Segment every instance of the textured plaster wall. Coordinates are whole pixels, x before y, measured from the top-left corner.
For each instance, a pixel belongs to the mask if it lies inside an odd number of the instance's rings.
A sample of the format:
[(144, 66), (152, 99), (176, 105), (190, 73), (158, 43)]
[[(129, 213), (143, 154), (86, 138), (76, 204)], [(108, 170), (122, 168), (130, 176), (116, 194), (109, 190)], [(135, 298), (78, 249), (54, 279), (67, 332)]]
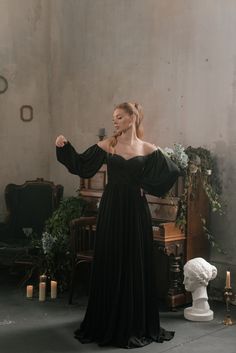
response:
[[(219, 270), (219, 276), (211, 285), (220, 288), (224, 280), (224, 271), (229, 267), (233, 272), (233, 281), (236, 287), (236, 261), (234, 255), (236, 248), (235, 226), (236, 184), (235, 166), (236, 154), (236, 119), (236, 48), (235, 44), (236, 22), (236, 2), (232, 0), (43, 0), (0, 0), (0, 74), (4, 74), (9, 80), (9, 89), (4, 95), (0, 95), (0, 147), (2, 159), (0, 182), (1, 212), (4, 212), (3, 187), (10, 181), (19, 182), (39, 176), (43, 176), (65, 186), (65, 195), (75, 195), (79, 182), (78, 178), (69, 174), (55, 159), (54, 141), (57, 134), (62, 133), (81, 151), (97, 141), (97, 132), (100, 127), (106, 127), (108, 134), (112, 133), (112, 112), (114, 104), (127, 100), (140, 102), (144, 106), (146, 139), (162, 147), (171, 146), (176, 142), (185, 145), (208, 147), (217, 156), (223, 187), (223, 194), (228, 206), (226, 216), (219, 218), (213, 217), (213, 233), (221, 246), (226, 248), (227, 255), (220, 255), (213, 250), (212, 259)], [(19, 118), (19, 109), (22, 104), (30, 104), (34, 107), (35, 119), (30, 123), (23, 123)]]
[[(186, 145), (207, 147), (217, 156), (223, 185), (224, 197), (228, 206), (226, 217), (213, 218), (213, 233), (221, 246), (226, 248), (227, 255), (222, 256), (213, 250), (212, 259), (219, 269), (219, 276), (211, 285), (220, 288), (224, 282), (225, 271), (228, 267), (234, 272), (233, 279), (236, 286), (235, 259), (236, 239), (235, 235), (236, 177), (235, 173), (236, 145), (235, 139), (236, 133), (236, 48), (235, 44), (236, 22), (236, 2), (232, 0), (165, 0), (101, 0), (59, 1), (50, 1), (52, 17), (51, 48), (52, 76), (50, 81), (52, 108), (52, 120), (53, 134), (64, 133), (80, 151), (97, 141), (96, 133), (99, 127), (106, 127), (108, 132), (112, 133), (111, 115), (114, 104), (127, 100), (135, 100), (142, 103), (146, 116), (145, 121), (146, 139), (163, 147), (171, 146), (176, 142)], [(73, 194), (78, 186), (78, 179), (68, 174), (66, 170), (56, 162), (52, 153), (51, 160), (51, 176), (64, 184), (66, 193)]]
[[(9, 182), (20, 184), (26, 180), (30, 180), (40, 177), (49, 178), (49, 160), (48, 153), (50, 137), (49, 138), (50, 117), (48, 83), (49, 61), (49, 21), (48, 2), (37, 0), (0, 0), (0, 72), (8, 81), (8, 89), (5, 93), (0, 95), (0, 157), (1, 164), (0, 171), (0, 218), (3, 219), (5, 214), (4, 189)], [(20, 109), (21, 105), (32, 105), (34, 112), (34, 119), (30, 122), (23, 122), (20, 118)]]

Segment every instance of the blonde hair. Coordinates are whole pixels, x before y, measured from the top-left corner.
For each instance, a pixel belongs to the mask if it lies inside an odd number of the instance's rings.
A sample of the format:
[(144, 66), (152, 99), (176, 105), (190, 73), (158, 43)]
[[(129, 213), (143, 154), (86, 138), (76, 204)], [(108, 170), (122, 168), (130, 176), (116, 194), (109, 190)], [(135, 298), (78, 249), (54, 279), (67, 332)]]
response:
[[(136, 103), (126, 102), (119, 104), (115, 106), (114, 111), (117, 109), (121, 109), (123, 110), (130, 115), (135, 115), (136, 117), (135, 125), (137, 137), (141, 139), (143, 138), (143, 128), (142, 124), (143, 118), (143, 110), (140, 104)], [(119, 136), (123, 133), (121, 132), (117, 132), (112, 135), (109, 139), (109, 149), (112, 153), (115, 151), (115, 147), (118, 141), (117, 140), (118, 136)]]

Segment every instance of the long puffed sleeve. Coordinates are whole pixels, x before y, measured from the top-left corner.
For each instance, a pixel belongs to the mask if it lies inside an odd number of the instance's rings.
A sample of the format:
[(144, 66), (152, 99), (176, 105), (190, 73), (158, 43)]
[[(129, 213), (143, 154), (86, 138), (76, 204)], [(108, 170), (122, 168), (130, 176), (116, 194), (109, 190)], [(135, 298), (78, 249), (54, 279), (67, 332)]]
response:
[(77, 153), (73, 146), (68, 142), (62, 147), (56, 147), (57, 160), (61, 163), (66, 166), (70, 173), (77, 175), (83, 178), (89, 178), (95, 175), (100, 168), (101, 168), (102, 164), (106, 162), (106, 152), (102, 149), (96, 144), (91, 146), (87, 150), (82, 153)]
[(143, 189), (149, 194), (160, 197), (166, 194), (171, 188), (181, 173), (177, 165), (159, 149), (150, 154), (147, 159), (145, 165), (141, 179), (141, 184)]

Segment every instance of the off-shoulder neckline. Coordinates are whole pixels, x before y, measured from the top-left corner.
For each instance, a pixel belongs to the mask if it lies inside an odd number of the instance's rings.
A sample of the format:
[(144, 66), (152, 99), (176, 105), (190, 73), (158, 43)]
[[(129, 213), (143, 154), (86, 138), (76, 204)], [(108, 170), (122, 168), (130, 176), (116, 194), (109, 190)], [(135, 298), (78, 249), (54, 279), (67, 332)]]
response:
[(112, 153), (105, 150), (97, 144), (96, 145), (97, 147), (104, 152), (110, 155), (114, 155), (119, 157), (126, 161), (132, 160), (133, 159), (141, 157), (147, 157), (151, 156), (156, 153), (156, 152), (160, 150), (159, 146), (156, 150), (155, 150), (152, 152), (145, 155), (136, 155), (129, 158), (126, 158), (121, 155), (116, 153)]

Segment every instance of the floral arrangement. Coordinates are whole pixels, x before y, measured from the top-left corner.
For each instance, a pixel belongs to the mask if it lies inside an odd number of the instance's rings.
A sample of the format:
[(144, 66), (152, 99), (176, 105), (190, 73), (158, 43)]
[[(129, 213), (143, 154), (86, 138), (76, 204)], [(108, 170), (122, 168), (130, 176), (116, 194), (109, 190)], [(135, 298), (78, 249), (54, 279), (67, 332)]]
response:
[(87, 204), (85, 200), (79, 197), (69, 197), (62, 200), (58, 208), (46, 222), (45, 231), (42, 236), (42, 246), (46, 262), (46, 270), (52, 278), (57, 278), (61, 291), (67, 288), (71, 270), (71, 248), (69, 234), (69, 225), (71, 220), (80, 217), (84, 212)]
[(182, 169), (186, 169), (188, 165), (189, 160), (188, 156), (185, 152), (185, 150), (183, 146), (179, 144), (174, 144), (174, 149), (166, 147), (164, 150), (164, 151), (167, 155), (169, 157)]
[[(174, 144), (174, 148), (165, 148), (164, 153), (176, 163), (183, 172), (184, 178), (184, 191), (180, 198), (179, 209), (176, 224), (183, 229), (186, 224), (187, 202), (188, 192), (190, 188), (191, 190), (192, 197), (194, 197), (196, 176), (200, 176), (200, 180), (208, 198), (212, 212), (218, 212), (221, 216), (223, 213), (223, 203), (220, 196), (221, 192), (221, 185), (218, 177), (217, 164), (210, 151), (201, 147), (195, 148), (191, 146), (185, 148), (179, 144)], [(224, 252), (218, 245), (213, 236), (210, 232), (206, 225), (206, 220), (202, 217), (202, 225), (206, 235), (211, 245), (216, 247), (219, 252)]]
[(53, 279), (57, 279), (59, 288), (62, 291), (67, 289), (71, 270), (71, 253), (69, 233), (69, 224), (71, 220), (79, 217), (84, 214), (85, 208), (87, 204), (85, 200), (79, 197), (70, 197), (62, 199), (57, 210), (55, 210), (50, 218), (46, 222), (44, 231), (42, 234), (41, 239), (39, 236), (35, 237), (31, 233), (31, 244), (34, 249), (37, 249), (38, 259), (38, 264), (40, 261), (40, 271), (46, 274)]
[(46, 255), (50, 254), (53, 248), (55, 243), (57, 243), (57, 238), (52, 236), (51, 234), (45, 231), (42, 235), (42, 243), (43, 253)]

